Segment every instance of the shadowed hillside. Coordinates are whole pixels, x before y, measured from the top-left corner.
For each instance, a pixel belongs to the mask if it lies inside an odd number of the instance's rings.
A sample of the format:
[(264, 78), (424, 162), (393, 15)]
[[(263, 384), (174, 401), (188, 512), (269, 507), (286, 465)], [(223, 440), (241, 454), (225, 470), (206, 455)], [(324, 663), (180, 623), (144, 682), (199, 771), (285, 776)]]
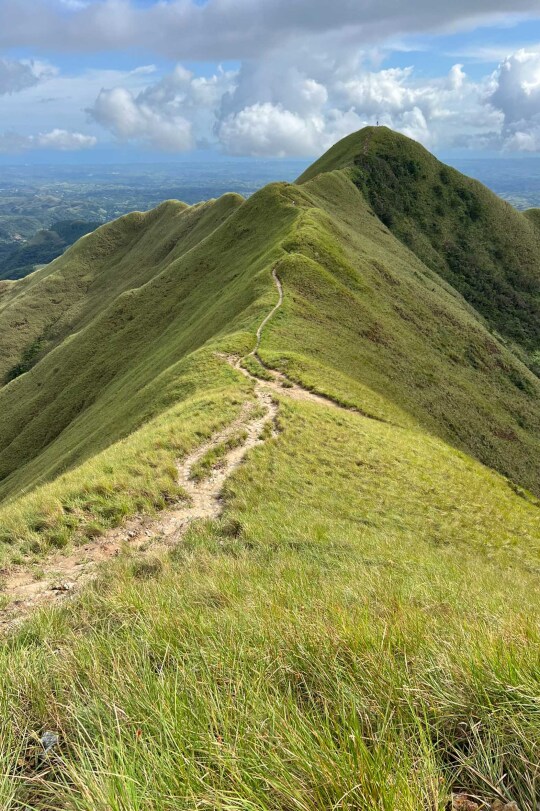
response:
[(0, 254), (0, 279), (18, 279), (27, 275), (33, 271), (36, 266), (47, 264), (62, 254), (66, 248), (84, 235), (94, 230), (99, 226), (99, 222), (88, 222), (76, 220), (63, 220), (55, 223), (48, 229), (41, 229), (30, 239), (22, 245), (4, 249)]

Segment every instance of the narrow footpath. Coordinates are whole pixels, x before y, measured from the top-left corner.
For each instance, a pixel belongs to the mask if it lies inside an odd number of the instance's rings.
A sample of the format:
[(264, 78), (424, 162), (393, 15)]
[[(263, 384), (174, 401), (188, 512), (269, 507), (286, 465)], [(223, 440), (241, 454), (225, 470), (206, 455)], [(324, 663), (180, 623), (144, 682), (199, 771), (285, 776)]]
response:
[[(227, 361), (253, 382), (256, 403), (246, 403), (238, 417), (229, 425), (178, 463), (178, 483), (187, 493), (188, 499), (154, 516), (136, 515), (122, 525), (83, 545), (74, 547), (68, 554), (55, 553), (38, 562), (35, 569), (28, 565), (14, 566), (0, 573), (0, 598), (7, 598), (7, 604), (0, 616), (0, 632), (9, 631), (33, 611), (43, 605), (58, 603), (72, 596), (97, 575), (99, 565), (129, 549), (142, 556), (177, 545), (193, 520), (218, 518), (223, 509), (221, 494), (225, 481), (240, 465), (249, 451), (264, 442), (264, 436), (275, 435), (275, 420), (278, 409), (275, 394), (299, 400), (309, 400), (328, 407), (341, 408), (337, 403), (293, 384), (279, 372), (268, 370), (272, 380), (262, 380), (251, 374), (242, 364), (243, 358), (227, 357)], [(241, 435), (241, 441), (224, 455), (208, 477), (197, 480), (192, 477), (192, 470), (208, 452)], [(257, 330), (255, 347), (247, 357), (253, 356), (261, 363), (258, 353), (264, 328), (283, 304), (283, 288), (274, 268), (272, 275), (278, 294), (278, 302), (265, 317)], [(267, 424), (273, 427), (268, 431)]]

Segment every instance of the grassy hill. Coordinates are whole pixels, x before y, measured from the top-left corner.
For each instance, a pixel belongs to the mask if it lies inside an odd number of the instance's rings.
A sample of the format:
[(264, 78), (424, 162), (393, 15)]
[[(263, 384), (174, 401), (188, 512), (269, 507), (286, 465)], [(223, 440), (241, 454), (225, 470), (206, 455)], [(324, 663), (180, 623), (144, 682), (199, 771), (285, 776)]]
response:
[(417, 143), (381, 127), (368, 128), (341, 141), (302, 175), (298, 182), (304, 183), (321, 172), (350, 167), (350, 176), (380, 220), (421, 260), (455, 288), (485, 319), (490, 328), (523, 352), (522, 356), (538, 371), (540, 358), (540, 235), (533, 216), (517, 211), (478, 182), (439, 162)]
[[(410, 140), (381, 128), (362, 130), (337, 145), (294, 184), (271, 184), (246, 201), (233, 194), (192, 208), (171, 200), (150, 213), (129, 215), (85, 237), (46, 268), (0, 289), (0, 556), (7, 586), (23, 571), (49, 578), (52, 551), (105, 550), (129, 516), (164, 514), (185, 497), (177, 465), (207, 440), (206, 466), (217, 471), (234, 443), (210, 445), (218, 430), (248, 422), (268, 384), (278, 415), (225, 484), (218, 519), (190, 522), (167, 553), (155, 532), (107, 563), (100, 578), (62, 609), (45, 606), (0, 645), (0, 805), (8, 809), (49, 808), (101, 811), (204, 809), (444, 809), (455, 792), (466, 791), (469, 802), (516, 801), (521, 809), (534, 808), (538, 791), (538, 573), (540, 569), (540, 383), (536, 374), (538, 286), (537, 215), (516, 213), (476, 183), (444, 167)], [(283, 301), (264, 328), (256, 355), (245, 359), (246, 374), (229, 360), (246, 356), (256, 345), (256, 331), (279, 297), (273, 274), (282, 284)], [(473, 262), (452, 261), (444, 239), (476, 249)], [(57, 753), (44, 759), (38, 740), (46, 729), (60, 736)], [(503, 212), (508, 235), (499, 233)], [(430, 210), (441, 199), (442, 215)]]

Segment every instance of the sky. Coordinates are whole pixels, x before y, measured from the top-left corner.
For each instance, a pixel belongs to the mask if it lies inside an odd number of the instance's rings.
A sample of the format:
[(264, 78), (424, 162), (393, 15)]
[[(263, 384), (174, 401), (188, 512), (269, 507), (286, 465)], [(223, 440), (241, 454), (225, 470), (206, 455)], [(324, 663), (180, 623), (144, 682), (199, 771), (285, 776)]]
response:
[(0, 157), (5, 161), (140, 162), (232, 157), (291, 158), (316, 157), (342, 137), (369, 124), (381, 123), (414, 138), (438, 154), (479, 156), (540, 155), (540, 0), (0, 0)]

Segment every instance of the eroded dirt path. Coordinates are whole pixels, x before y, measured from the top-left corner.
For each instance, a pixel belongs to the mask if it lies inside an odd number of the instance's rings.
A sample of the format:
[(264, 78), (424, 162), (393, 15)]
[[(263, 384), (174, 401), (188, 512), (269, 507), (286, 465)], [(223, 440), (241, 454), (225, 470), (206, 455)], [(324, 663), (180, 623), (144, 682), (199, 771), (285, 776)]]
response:
[(272, 270), (272, 277), (278, 292), (278, 302), (262, 321), (256, 333), (256, 343), (255, 347), (250, 354), (256, 356), (260, 346), (263, 330), (267, 324), (282, 305), (283, 301), (283, 290), (281, 282), (276, 272), (275, 267)]
[[(56, 553), (32, 566), (15, 567), (0, 574), (0, 597), (9, 600), (0, 617), (0, 630), (9, 629), (35, 609), (44, 604), (58, 602), (73, 594), (96, 575), (98, 564), (116, 556), (123, 550), (130, 549), (144, 555), (164, 547), (174, 546), (181, 538), (192, 521), (199, 519), (210, 519), (218, 517), (222, 510), (221, 492), (225, 481), (240, 464), (250, 450), (264, 441), (263, 436), (267, 423), (273, 424), (277, 411), (277, 406), (268, 390), (255, 384), (256, 403), (246, 403), (237, 419), (178, 463), (178, 481), (188, 498), (154, 516), (136, 516), (100, 537), (74, 549), (68, 554)], [(192, 470), (208, 451), (239, 435), (242, 443), (229, 450), (218, 462), (207, 477), (199, 481), (192, 479)]]
[[(86, 583), (95, 577), (100, 564), (116, 556), (123, 550), (132, 550), (142, 555), (177, 544), (193, 520), (218, 518), (223, 508), (221, 494), (224, 482), (236, 470), (250, 450), (264, 441), (268, 423), (272, 426), (270, 434), (275, 434), (275, 419), (278, 411), (275, 394), (339, 408), (338, 404), (322, 396), (310, 392), (291, 382), (279, 372), (267, 370), (272, 376), (272, 380), (260, 380), (242, 366), (242, 358), (227, 357), (228, 362), (253, 382), (256, 401), (245, 403), (240, 414), (229, 426), (217, 433), (178, 463), (178, 482), (187, 495), (186, 499), (154, 516), (136, 516), (96, 539), (74, 548), (68, 554), (57, 552), (34, 565), (23, 565), (0, 572), (0, 599), (4, 598), (7, 602), (0, 617), (0, 631), (9, 630), (39, 606), (59, 602), (73, 595)], [(207, 452), (238, 436), (238, 444), (223, 455), (208, 477), (198, 481), (191, 477), (193, 469)], [(256, 334), (256, 345), (250, 354), (262, 363), (257, 354), (264, 328), (283, 303), (283, 288), (274, 269), (272, 275), (278, 294), (278, 302), (260, 324)]]

